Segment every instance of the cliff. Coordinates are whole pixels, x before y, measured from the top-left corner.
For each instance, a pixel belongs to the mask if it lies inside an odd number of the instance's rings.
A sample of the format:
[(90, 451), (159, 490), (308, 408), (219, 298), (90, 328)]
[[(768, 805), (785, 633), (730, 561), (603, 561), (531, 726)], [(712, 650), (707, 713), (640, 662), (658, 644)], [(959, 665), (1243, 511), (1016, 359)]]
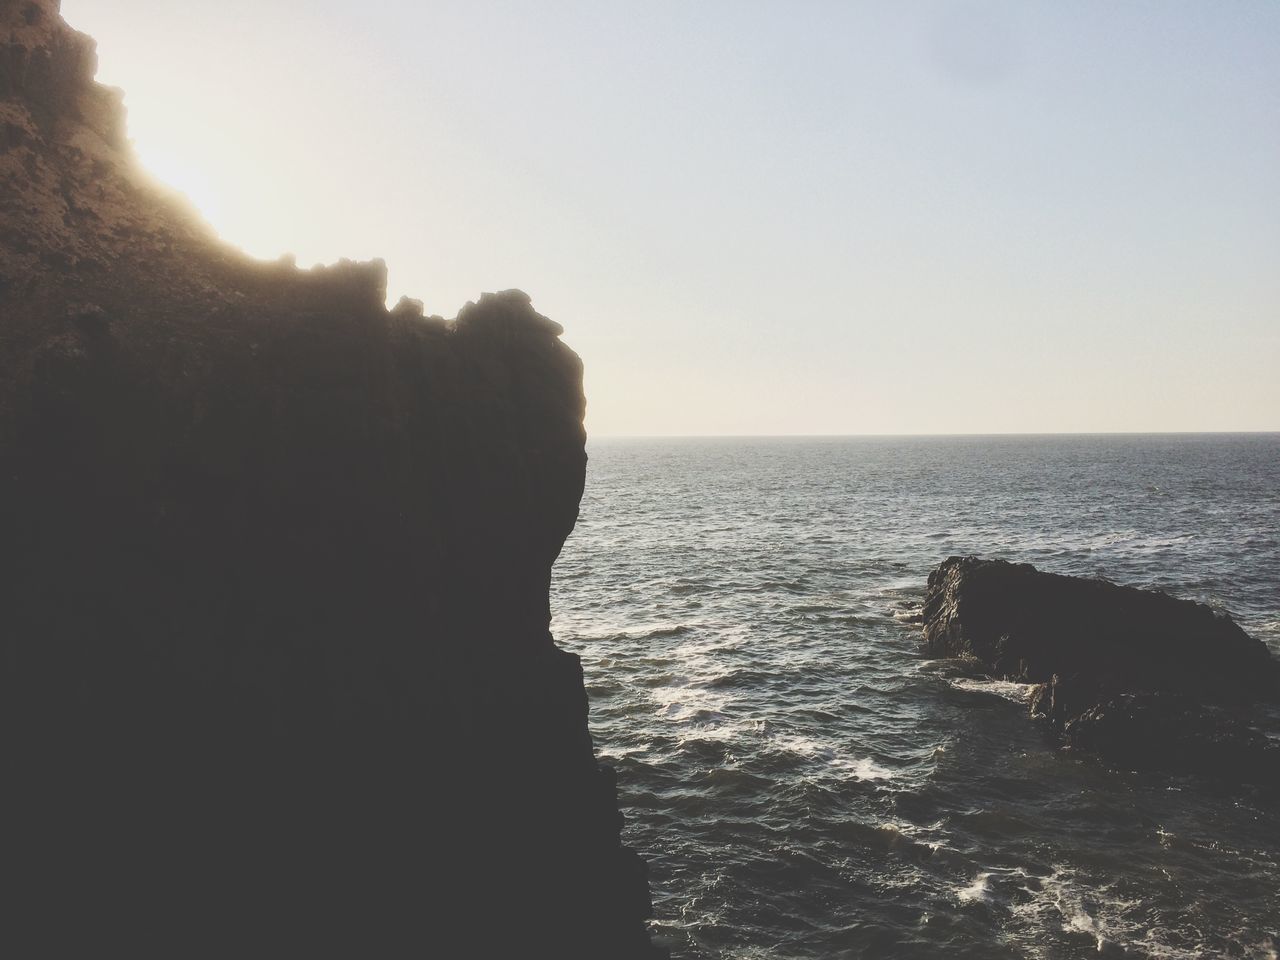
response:
[(62, 22), (56, 0), (0, 4), (0, 690), (8, 799), (6, 870), (16, 882), (2, 939), (24, 957), (119, 951), (142, 956), (269, 956), (650, 957), (643, 863), (622, 845), (612, 772), (595, 763), (580, 664), (549, 635), (550, 568), (575, 522), (585, 474), (581, 362), (518, 290), (483, 296), (448, 323), (407, 302), (389, 312), (381, 262), (309, 270), (253, 261), (225, 245), (139, 170), (128, 148), (120, 94), (95, 84), (94, 44)]
[(930, 574), (923, 612), (924, 642), (929, 655), (965, 659), (994, 677), (1036, 684), (1031, 700), (1031, 714), (1048, 722), (1067, 744), (1129, 767), (1186, 771), (1280, 785), (1280, 750), (1257, 725), (1254, 704), (1275, 702), (1280, 691), (1280, 668), (1262, 642), (1247, 635), (1230, 617), (1195, 602), (1104, 581), (1044, 573), (1029, 565), (968, 557), (951, 557)]

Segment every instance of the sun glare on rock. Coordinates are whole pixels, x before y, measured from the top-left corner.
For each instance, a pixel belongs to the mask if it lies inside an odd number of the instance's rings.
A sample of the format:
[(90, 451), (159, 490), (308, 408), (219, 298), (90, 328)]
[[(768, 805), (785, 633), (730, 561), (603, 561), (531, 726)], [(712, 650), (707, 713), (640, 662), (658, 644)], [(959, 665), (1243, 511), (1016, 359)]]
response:
[(167, 188), (182, 195), (195, 212), (216, 230), (224, 213), (224, 202), (220, 189), (197, 165), (193, 165), (178, 153), (156, 144), (135, 141), (134, 148), (139, 163), (154, 179)]

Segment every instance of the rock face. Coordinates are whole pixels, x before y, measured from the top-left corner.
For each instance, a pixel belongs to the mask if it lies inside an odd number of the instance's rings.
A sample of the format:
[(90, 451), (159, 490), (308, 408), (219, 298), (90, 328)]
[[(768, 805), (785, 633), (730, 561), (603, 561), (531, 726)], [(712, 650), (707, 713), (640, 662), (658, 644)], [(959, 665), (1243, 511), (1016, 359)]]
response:
[(1031, 700), (1031, 714), (1047, 719), (1069, 744), (1129, 766), (1197, 771), (1256, 779), (1275, 778), (1280, 771), (1280, 750), (1250, 723), (1250, 706), (1259, 701), (1273, 701), (1280, 690), (1280, 672), (1264, 644), (1248, 635), (1228, 617), (1195, 602), (1102, 581), (1042, 573), (1030, 565), (952, 556), (930, 574), (923, 614), (925, 647), (931, 655), (967, 659), (994, 677), (1037, 684)]
[(268, 956), (651, 957), (644, 864), (622, 845), (613, 774), (594, 760), (580, 663), (549, 635), (550, 568), (575, 522), (585, 474), (581, 362), (520, 291), (483, 296), (448, 323), (409, 301), (389, 313), (381, 262), (306, 271), (253, 261), (224, 245), (138, 169), (127, 146), (119, 94), (96, 85), (93, 42), (66, 27), (56, 2), (0, 2), (0, 686), (6, 778), (6, 872), (15, 887), (1, 941), (24, 957), (124, 952), (144, 956)]

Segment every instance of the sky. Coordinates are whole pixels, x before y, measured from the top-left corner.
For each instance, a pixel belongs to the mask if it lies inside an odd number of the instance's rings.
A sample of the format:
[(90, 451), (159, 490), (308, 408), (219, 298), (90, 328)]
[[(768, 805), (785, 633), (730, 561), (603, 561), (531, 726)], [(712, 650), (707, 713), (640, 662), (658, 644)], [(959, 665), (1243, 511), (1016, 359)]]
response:
[(301, 264), (382, 257), (390, 268), (390, 302), (406, 293), (447, 317), (484, 291), (521, 287), (585, 360), (589, 431), (594, 435), (726, 435), (1280, 430), (1280, 2), (1159, 0), (830, 2), (377, 0), (63, 1), (64, 18), (99, 41), (100, 81), (125, 88), (130, 132), (142, 161), (160, 178), (184, 191), (226, 240), (263, 259), (293, 253)]

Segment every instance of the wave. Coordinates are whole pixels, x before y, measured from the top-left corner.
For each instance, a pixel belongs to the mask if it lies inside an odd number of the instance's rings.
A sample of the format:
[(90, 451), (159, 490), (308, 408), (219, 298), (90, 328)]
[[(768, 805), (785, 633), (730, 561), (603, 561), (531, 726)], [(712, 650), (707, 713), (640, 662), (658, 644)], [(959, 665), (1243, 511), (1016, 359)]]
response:
[(649, 695), (660, 708), (659, 714), (666, 719), (677, 722), (686, 722), (696, 720), (705, 720), (722, 716), (725, 709), (735, 698), (728, 694), (715, 691), (699, 686), (688, 686), (674, 685), (657, 688), (649, 691)]
[(980, 872), (969, 885), (959, 888), (956, 892), (956, 899), (961, 903), (965, 903), (977, 901), (986, 901), (991, 899), (992, 893), (990, 882), (991, 872)]
[(950, 686), (966, 692), (990, 694), (1020, 704), (1028, 702), (1037, 685), (1033, 684), (1002, 680), (956, 677), (949, 680)]
[(1159, 959), (1220, 956), (1274, 960), (1280, 914), (1272, 883), (1280, 853), (1280, 809), (1251, 793), (1237, 796), (1062, 760), (1036, 726), (1016, 720), (1031, 686), (976, 677), (950, 660), (921, 660), (918, 623), (928, 573), (948, 552), (972, 552), (1219, 601), (1280, 655), (1280, 611), (1273, 572), (1280, 567), (1280, 440), (1075, 440), (909, 441), (669, 446), (653, 440), (667, 485), (654, 486), (653, 458), (604, 444), (590, 466), (594, 522), (579, 525), (557, 563), (555, 636), (580, 657), (592, 684), (591, 730), (603, 758), (618, 763), (629, 837), (651, 858), (657, 929), (677, 958), (823, 960), (852, 952), (978, 960), (1005, 955), (1041, 960), (1120, 954)]
[(793, 754), (819, 761), (842, 776), (857, 780), (868, 781), (891, 780), (901, 776), (899, 772), (883, 767), (869, 757), (852, 758), (847, 756), (834, 744), (811, 736), (788, 734), (770, 736), (767, 746), (774, 751)]

